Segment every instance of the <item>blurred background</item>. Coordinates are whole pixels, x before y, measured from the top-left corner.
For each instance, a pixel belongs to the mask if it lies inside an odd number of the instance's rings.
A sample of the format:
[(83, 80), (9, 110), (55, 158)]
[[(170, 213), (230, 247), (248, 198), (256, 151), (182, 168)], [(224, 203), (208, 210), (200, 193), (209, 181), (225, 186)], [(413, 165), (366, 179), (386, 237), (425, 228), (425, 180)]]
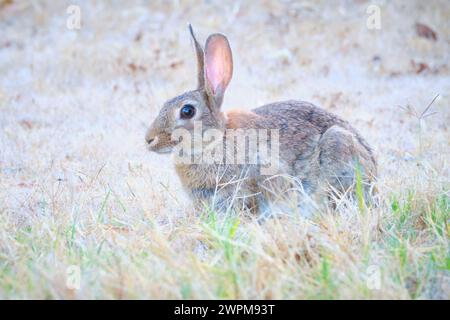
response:
[(414, 133), (418, 123), (409, 107), (415, 109), (419, 115), (436, 95), (440, 95), (432, 107), (440, 114), (428, 119), (430, 133), (436, 152), (448, 152), (449, 95), (450, 89), (450, 4), (447, 0), (413, 1), (409, 0), (379, 1), (348, 0), (336, 1), (191, 1), (129, 1), (126, 5), (121, 1), (29, 1), (1, 0), (0, 5), (0, 124), (2, 180), (7, 186), (3, 192), (16, 188), (17, 169), (26, 181), (49, 175), (74, 177), (73, 171), (96, 171), (105, 164), (111, 171), (110, 178), (127, 176), (129, 165), (159, 168), (150, 176), (159, 178), (165, 185), (178, 188), (169, 160), (161, 156), (150, 154), (144, 149), (144, 132), (165, 100), (195, 87), (195, 56), (187, 28), (188, 22), (192, 23), (201, 42), (211, 33), (222, 32), (229, 37), (235, 60), (234, 77), (226, 94), (224, 108), (241, 108), (250, 109), (269, 102), (291, 99), (310, 101), (347, 119), (356, 126), (375, 148), (383, 171), (398, 168), (389, 164), (407, 159), (417, 147), (417, 137)]
[[(65, 223), (79, 213), (79, 221), (87, 219), (105, 205), (109, 216), (117, 214), (124, 225), (130, 224), (143, 212), (162, 216), (161, 221), (170, 221), (171, 217), (183, 215), (189, 203), (182, 192), (168, 157), (149, 153), (145, 148), (144, 132), (166, 100), (196, 86), (195, 56), (187, 27), (191, 22), (202, 44), (210, 33), (221, 32), (228, 36), (234, 54), (234, 77), (225, 96), (224, 108), (253, 108), (269, 102), (292, 99), (310, 101), (349, 120), (374, 147), (380, 166), (380, 178), (388, 191), (419, 185), (424, 188), (429, 181), (412, 178), (419, 169), (415, 159), (425, 159), (435, 175), (430, 183), (441, 181), (438, 187), (448, 186), (450, 141), (450, 2), (446, 0), (421, 0), (366, 1), (362, 0), (320, 1), (215, 1), (36, 1), (0, 0), (0, 202), (5, 226), (46, 225), (49, 212), (65, 217), (58, 225), (64, 228)], [(438, 94), (425, 119), (421, 114)]]

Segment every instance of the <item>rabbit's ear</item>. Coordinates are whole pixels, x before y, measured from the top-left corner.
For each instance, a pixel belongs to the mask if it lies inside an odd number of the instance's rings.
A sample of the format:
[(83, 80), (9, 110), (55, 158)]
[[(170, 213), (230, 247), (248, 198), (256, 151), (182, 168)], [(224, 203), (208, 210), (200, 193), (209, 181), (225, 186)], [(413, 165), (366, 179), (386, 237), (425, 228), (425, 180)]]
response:
[(202, 48), (196, 38), (191, 24), (189, 24), (189, 30), (195, 47), (197, 59), (197, 69), (198, 89), (203, 89), (205, 85), (204, 74), (205, 73), (204, 68), (204, 53)]
[(206, 91), (214, 108), (220, 108), (225, 90), (229, 83), (232, 77), (233, 68), (232, 53), (227, 38), (221, 34), (213, 34), (208, 37), (205, 47), (205, 77)]

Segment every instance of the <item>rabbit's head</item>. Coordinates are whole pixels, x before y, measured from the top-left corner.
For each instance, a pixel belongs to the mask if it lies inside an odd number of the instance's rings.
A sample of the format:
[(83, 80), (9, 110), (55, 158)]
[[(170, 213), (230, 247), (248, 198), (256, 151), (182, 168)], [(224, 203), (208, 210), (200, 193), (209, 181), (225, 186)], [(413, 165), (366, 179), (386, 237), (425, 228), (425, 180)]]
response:
[(224, 93), (231, 79), (233, 70), (232, 53), (227, 38), (221, 34), (213, 34), (209, 36), (206, 42), (204, 51), (196, 39), (191, 26), (189, 26), (190, 33), (195, 46), (197, 58), (198, 71), (197, 78), (198, 84), (196, 89), (182, 94), (166, 102), (163, 106), (158, 115), (151, 125), (146, 135), (146, 140), (150, 150), (159, 153), (166, 153), (171, 152), (173, 148), (178, 142), (172, 140), (172, 133), (177, 129), (183, 128), (191, 132), (194, 130), (194, 122), (201, 121), (203, 130), (212, 129), (225, 130), (226, 122), (225, 116), (220, 109), (223, 99)]

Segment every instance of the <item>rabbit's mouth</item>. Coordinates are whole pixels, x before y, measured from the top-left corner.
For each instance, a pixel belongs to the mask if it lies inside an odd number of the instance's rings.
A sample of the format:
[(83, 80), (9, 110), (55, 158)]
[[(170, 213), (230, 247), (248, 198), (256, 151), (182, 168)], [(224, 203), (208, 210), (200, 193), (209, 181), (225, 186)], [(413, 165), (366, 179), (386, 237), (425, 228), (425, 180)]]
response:
[(173, 148), (171, 147), (162, 147), (164, 148), (157, 149), (153, 149), (149, 148), (150, 151), (160, 154), (168, 154), (172, 152)]
[(173, 148), (173, 146), (163, 146), (153, 145), (155, 146), (149, 145), (148, 150), (152, 152), (154, 152), (160, 154), (167, 154), (172, 152)]
[(151, 139), (147, 139), (148, 146), (148, 150), (159, 154), (167, 154), (172, 152), (174, 146), (172, 142), (166, 140), (161, 138), (160, 136), (156, 136), (155, 138)]

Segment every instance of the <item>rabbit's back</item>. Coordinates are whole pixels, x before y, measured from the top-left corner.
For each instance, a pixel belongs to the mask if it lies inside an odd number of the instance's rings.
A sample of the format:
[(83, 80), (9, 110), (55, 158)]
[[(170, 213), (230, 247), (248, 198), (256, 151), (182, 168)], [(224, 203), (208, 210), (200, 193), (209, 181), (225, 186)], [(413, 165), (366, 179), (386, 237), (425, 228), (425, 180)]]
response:
[(376, 161), (369, 145), (356, 130), (346, 121), (308, 102), (292, 100), (265, 105), (251, 111), (259, 117), (259, 127), (279, 130), (280, 150), (280, 156), (285, 165), (284, 171), (301, 179), (305, 188), (310, 192), (314, 192), (320, 181), (328, 181), (335, 189), (344, 190), (350, 187), (355, 179), (355, 166), (359, 165), (368, 181), (376, 175)]
[(348, 122), (333, 114), (309, 102), (292, 100), (282, 102), (272, 103), (253, 109), (252, 112), (262, 117), (261, 124), (266, 128), (280, 129), (280, 135), (286, 136), (288, 144), (295, 148), (296, 144), (292, 139), (296, 138), (306, 142), (309, 140), (315, 140), (313, 137), (318, 135), (321, 136), (332, 127), (336, 126), (349, 131), (356, 138), (358, 143), (369, 153), (374, 163), (375, 161), (372, 150), (368, 143), (362, 137)]
[(306, 125), (306, 128), (314, 128), (318, 133), (323, 134), (327, 129), (336, 124), (346, 126), (348, 126), (348, 123), (334, 115), (308, 102), (302, 101), (288, 100), (290, 101), (278, 102), (269, 104), (253, 109), (252, 111), (259, 115), (263, 116), (265, 118), (271, 118), (274, 125), (279, 124), (279, 129), (283, 130), (290, 126), (293, 129), (299, 129), (299, 126), (303, 126)]

